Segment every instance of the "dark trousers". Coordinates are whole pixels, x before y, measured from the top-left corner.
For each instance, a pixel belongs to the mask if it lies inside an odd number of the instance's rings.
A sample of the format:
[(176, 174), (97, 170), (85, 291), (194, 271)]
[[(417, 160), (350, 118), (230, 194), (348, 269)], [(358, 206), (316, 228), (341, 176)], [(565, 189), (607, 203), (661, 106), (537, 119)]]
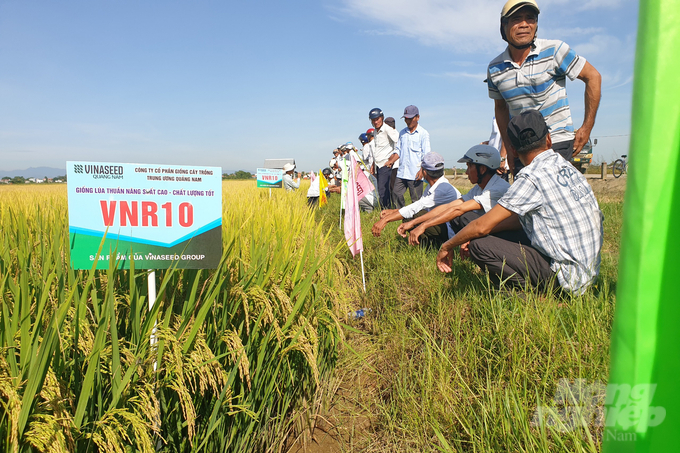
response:
[(394, 168), (391, 170), (390, 183), (390, 188), (392, 208), (396, 207), (395, 203), (394, 188), (397, 177), (396, 177), (398, 170), (398, 168)]
[(377, 168), (376, 175), (380, 205), (382, 209), (389, 209), (392, 203), (391, 200), (390, 181), (392, 170), (390, 167), (385, 166)]
[[(431, 246), (435, 248), (439, 248), (445, 242), (449, 239), (448, 234), (447, 222), (442, 224), (436, 225), (426, 228), (423, 234), (420, 236), (419, 241), (421, 246)], [(422, 210), (415, 214), (413, 218), (417, 218), (429, 212), (425, 210)], [(411, 219), (404, 219), (403, 223), (408, 221)]]
[[(529, 285), (545, 289), (555, 282), (555, 275), (550, 266), (550, 259), (532, 247), (529, 239), (523, 230), (513, 230), (500, 232), (470, 241), (469, 250), (471, 259), (483, 270), (487, 270), (492, 281), (497, 285), (502, 282), (525, 289)], [(457, 234), (464, 226), (481, 215), (474, 212), (469, 212), (451, 221), (452, 228)]]
[(411, 198), (411, 202), (414, 202), (418, 200), (422, 197), (423, 189), (423, 180), (411, 180), (399, 178), (397, 177), (394, 185), (393, 194), (393, 200), (397, 210), (405, 207), (405, 202), (404, 195), (408, 187)]
[[(569, 162), (571, 162), (573, 151), (573, 140), (570, 140), (557, 143), (553, 143), (552, 149), (563, 157)], [(513, 176), (516, 175), (519, 170), (524, 167), (519, 158), (515, 158), (514, 161), (515, 166)]]

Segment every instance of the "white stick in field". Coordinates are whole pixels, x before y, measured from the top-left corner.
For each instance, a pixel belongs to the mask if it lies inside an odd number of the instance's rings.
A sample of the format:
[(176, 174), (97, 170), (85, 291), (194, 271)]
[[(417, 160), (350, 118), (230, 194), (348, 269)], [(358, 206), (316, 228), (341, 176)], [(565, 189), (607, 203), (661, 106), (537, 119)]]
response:
[(362, 280), (364, 293), (366, 293), (365, 276), (364, 268), (363, 255), (363, 251), (360, 251), (360, 255), (362, 274)]
[[(153, 269), (148, 275), (148, 290), (149, 310), (151, 313), (157, 296), (156, 291), (155, 271)], [(156, 343), (156, 339), (155, 335), (156, 329), (156, 324), (155, 322), (150, 339), (150, 342), (152, 346)], [(157, 368), (157, 364), (154, 359), (154, 372)]]

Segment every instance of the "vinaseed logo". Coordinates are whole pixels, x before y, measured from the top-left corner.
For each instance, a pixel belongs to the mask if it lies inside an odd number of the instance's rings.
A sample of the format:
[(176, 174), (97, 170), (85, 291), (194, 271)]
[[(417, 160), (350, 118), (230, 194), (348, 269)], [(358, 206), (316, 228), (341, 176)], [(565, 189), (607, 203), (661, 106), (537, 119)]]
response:
[(74, 173), (84, 173), (92, 176), (93, 179), (123, 179), (123, 172), (124, 174), (123, 166), (117, 165), (108, 165), (88, 164), (82, 165), (74, 164)]

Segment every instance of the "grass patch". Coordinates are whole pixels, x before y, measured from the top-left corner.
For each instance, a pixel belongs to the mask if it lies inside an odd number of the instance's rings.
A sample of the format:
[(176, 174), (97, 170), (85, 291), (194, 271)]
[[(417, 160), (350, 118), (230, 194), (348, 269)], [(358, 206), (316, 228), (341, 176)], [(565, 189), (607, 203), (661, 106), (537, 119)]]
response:
[[(436, 250), (410, 247), (396, 232), (397, 223), (389, 224), (378, 239), (370, 235), (371, 226), (379, 217), (379, 213), (362, 214), (367, 290), (358, 304), (373, 309), (370, 316), (352, 325), (358, 330), (348, 333), (349, 345), (338, 371), (351, 379), (346, 384), (354, 404), (355, 415), (370, 418), (371, 424), (359, 441), (339, 440), (347, 451), (390, 452), (460, 451), (593, 452), (600, 450), (602, 428), (590, 419), (584, 427), (565, 432), (532, 422), (536, 407), (552, 404), (560, 379), (606, 384), (608, 378), (609, 338), (614, 309), (623, 200), (608, 200), (599, 204), (605, 216), (601, 272), (596, 284), (583, 295), (561, 299), (532, 292), (525, 295), (500, 293), (491, 288), (486, 275), (469, 261), (454, 260), (453, 272), (446, 276), (435, 267)], [(331, 203), (323, 218), (338, 237), (337, 204)], [(354, 275), (360, 275), (359, 259), (345, 252), (343, 256)]]

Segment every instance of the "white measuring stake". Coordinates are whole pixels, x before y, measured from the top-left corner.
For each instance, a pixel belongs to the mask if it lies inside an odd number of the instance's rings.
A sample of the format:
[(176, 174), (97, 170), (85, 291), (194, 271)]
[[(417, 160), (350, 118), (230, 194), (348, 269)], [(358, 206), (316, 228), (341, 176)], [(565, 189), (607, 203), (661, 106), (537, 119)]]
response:
[[(151, 271), (148, 275), (148, 291), (149, 311), (152, 311), (157, 296), (156, 291), (155, 271)], [(156, 329), (156, 323), (154, 323), (154, 327), (150, 338), (150, 342), (152, 346), (157, 342), (155, 335)], [(156, 371), (157, 365), (156, 361), (154, 359), (154, 371)]]
[(366, 293), (365, 276), (364, 268), (363, 255), (363, 251), (360, 251), (360, 256), (362, 273), (362, 277), (363, 287), (364, 293)]

